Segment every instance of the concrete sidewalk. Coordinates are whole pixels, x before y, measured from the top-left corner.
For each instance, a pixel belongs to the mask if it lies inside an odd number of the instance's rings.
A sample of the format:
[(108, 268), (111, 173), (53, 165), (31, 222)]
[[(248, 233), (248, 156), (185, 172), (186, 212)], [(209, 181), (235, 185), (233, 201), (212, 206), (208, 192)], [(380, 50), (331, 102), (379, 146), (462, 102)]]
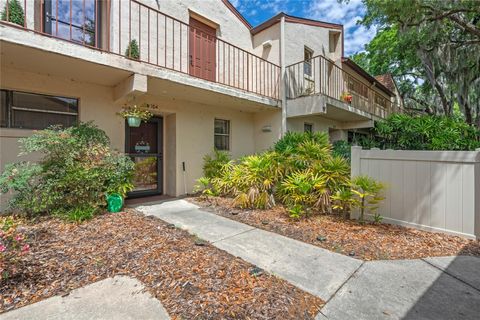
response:
[(174, 200), (158, 204), (145, 205), (135, 208), (147, 215), (152, 215), (186, 230), (211, 243), (215, 246), (258, 266), (304, 290), (321, 298), (327, 303), (316, 319), (467, 319), (477, 319), (480, 312), (480, 257), (446, 257), (410, 260), (375, 261), (365, 262), (342, 255), (308, 244), (273, 233), (262, 230), (204, 211), (197, 206), (184, 200)]
[(145, 287), (138, 280), (125, 276), (117, 276), (113, 278), (109, 278), (72, 291), (66, 297), (56, 296), (0, 315), (0, 320), (48, 320), (60, 319), (85, 320), (94, 319), (115, 320), (119, 319), (126, 320), (146, 319), (167, 320), (170, 318), (160, 302), (148, 293), (143, 291)]

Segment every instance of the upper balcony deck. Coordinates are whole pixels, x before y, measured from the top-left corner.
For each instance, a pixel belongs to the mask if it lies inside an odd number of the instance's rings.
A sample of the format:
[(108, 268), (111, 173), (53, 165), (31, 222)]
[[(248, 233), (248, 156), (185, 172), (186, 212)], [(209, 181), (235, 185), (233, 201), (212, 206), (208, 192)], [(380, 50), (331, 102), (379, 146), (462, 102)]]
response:
[[(35, 42), (38, 49), (59, 53), (79, 59), (78, 52), (84, 52), (85, 48), (116, 57), (108, 59), (101, 56), (99, 63), (109, 67), (134, 66), (128, 71), (135, 73), (136, 62), (140, 62), (146, 67), (157, 70), (159, 77), (168, 80), (177, 79), (203, 85), (203, 88), (224, 87), (226, 92), (234, 93), (238, 98), (242, 93), (250, 97), (258, 96), (255, 101), (273, 106), (278, 103), (279, 95), (280, 67), (248, 51), (221, 39), (219, 35), (201, 26), (185, 22), (135, 0), (62, 0), (40, 1), (18, 0), (23, 10), (23, 15), (20, 20), (9, 9), (13, 0), (0, 0), (0, 7), (5, 14), (2, 26), (39, 35), (49, 37)], [(23, 39), (12, 31), (13, 36), (9, 40), (7, 32), (2, 32), (1, 40), (25, 46), (34, 46), (34, 41)], [(72, 44), (62, 52), (56, 48), (66, 46), (48, 42), (52, 39)], [(173, 71), (174, 76), (165, 76), (166, 71)], [(119, 66), (109, 61), (120, 61)]]
[[(391, 96), (386, 92), (377, 87), (374, 87), (366, 81), (361, 81), (361, 76), (349, 71), (339, 66), (330, 60), (322, 56), (317, 56), (307, 61), (302, 61), (291, 65), (286, 68), (287, 99), (296, 99), (302, 97), (320, 96), (328, 98), (329, 104), (349, 112), (355, 112), (361, 115), (367, 115), (373, 119), (386, 117), (390, 114), (396, 112), (401, 112), (400, 108), (392, 102)], [(319, 113), (325, 113), (328, 111), (324, 108), (313, 108)], [(347, 113), (341, 112), (342, 116)], [(310, 111), (315, 112), (311, 107)]]

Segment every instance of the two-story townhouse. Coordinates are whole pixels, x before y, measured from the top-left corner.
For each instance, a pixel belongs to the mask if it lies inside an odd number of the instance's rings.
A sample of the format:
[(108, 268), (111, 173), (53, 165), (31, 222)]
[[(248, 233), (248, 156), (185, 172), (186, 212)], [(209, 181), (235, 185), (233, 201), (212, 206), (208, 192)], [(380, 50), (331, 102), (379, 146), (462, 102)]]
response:
[[(142, 170), (149, 170), (149, 182), (138, 178), (133, 196), (160, 194), (179, 195), (192, 191), (196, 179), (202, 175), (202, 157), (215, 148), (231, 152), (233, 158), (267, 149), (288, 130), (329, 130), (340, 139), (349, 128), (372, 126), (372, 119), (386, 115), (389, 106), (381, 107), (384, 113), (369, 112), (375, 101), (373, 92), (379, 89), (367, 81), (368, 99), (363, 105), (341, 101), (338, 91), (348, 85), (343, 69), (343, 26), (279, 14), (254, 29), (227, 0), (38, 0), (0, 0), (0, 8), (7, 18), (0, 23), (1, 74), (0, 79), (1, 98), (0, 119), (0, 171), (6, 163), (25, 159), (18, 156), (18, 139), (53, 124), (71, 125), (80, 121), (93, 121), (108, 134), (114, 147), (130, 155)], [(155, 118), (137, 128), (131, 127), (117, 113), (123, 105), (144, 102), (156, 105)], [(16, 21), (9, 18), (8, 10), (12, 1), (17, 1), (23, 9), (24, 20)]]

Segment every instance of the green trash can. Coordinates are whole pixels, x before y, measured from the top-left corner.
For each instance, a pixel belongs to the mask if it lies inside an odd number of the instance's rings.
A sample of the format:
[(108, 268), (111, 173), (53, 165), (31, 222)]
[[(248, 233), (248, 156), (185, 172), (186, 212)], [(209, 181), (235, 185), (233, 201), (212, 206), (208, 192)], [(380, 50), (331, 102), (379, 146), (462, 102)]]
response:
[(123, 206), (123, 199), (121, 195), (114, 193), (115, 194), (111, 194), (107, 195), (107, 208), (108, 212), (113, 213), (115, 213), (120, 212)]

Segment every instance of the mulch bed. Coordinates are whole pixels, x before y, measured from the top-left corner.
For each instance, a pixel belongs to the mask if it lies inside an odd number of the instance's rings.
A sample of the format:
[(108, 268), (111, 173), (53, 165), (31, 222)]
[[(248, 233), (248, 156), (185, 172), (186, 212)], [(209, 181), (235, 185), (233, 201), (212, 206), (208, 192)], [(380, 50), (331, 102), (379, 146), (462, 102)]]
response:
[(471, 240), (440, 233), (435, 233), (389, 224), (375, 224), (371, 223), (361, 224), (354, 220), (344, 220), (334, 215), (315, 215), (307, 218), (295, 219), (290, 218), (284, 207), (278, 206), (268, 210), (244, 210), (234, 207), (232, 199), (228, 198), (214, 197), (207, 200), (200, 197), (193, 197), (188, 200), (217, 214), (258, 228), (273, 232), (339, 253), (366, 260), (411, 259), (438, 256), (461, 255), (471, 255), (480, 256), (480, 241)]
[(187, 233), (152, 217), (146, 217), (133, 211), (116, 214), (106, 214), (79, 225), (69, 223), (54, 219), (47, 219), (25, 227), (31, 239), (31, 252), (21, 258), (19, 273), (0, 283), (0, 312), (24, 306), (55, 295), (63, 295), (76, 288), (116, 275), (127, 275), (139, 279), (150, 293), (160, 300), (173, 319), (313, 319), (323, 304), (322, 300), (307, 293), (274, 276), (264, 273), (260, 275), (250, 275), (254, 266), (208, 244), (196, 246), (194, 238)]

